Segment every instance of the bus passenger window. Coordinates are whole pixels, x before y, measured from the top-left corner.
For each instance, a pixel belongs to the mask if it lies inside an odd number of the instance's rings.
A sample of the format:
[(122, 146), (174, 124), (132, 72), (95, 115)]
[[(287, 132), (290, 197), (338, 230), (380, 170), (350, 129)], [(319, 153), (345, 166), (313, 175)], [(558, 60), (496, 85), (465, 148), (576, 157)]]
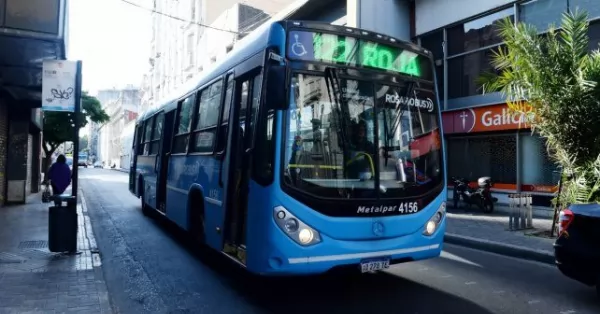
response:
[(219, 152), (223, 151), (225, 149), (225, 145), (227, 141), (228, 129), (228, 125), (227, 120), (228, 122), (230, 108), (232, 100), (233, 88), (233, 82), (232, 75), (228, 75), (227, 80), (227, 87), (225, 97), (223, 104), (223, 108), (221, 128), (219, 132), (219, 139), (218, 139), (216, 151)]
[(158, 154), (159, 152), (159, 146), (161, 138), (163, 127), (164, 117), (164, 113), (160, 113), (156, 118), (154, 125), (154, 129), (152, 135), (152, 140), (150, 146), (150, 153), (151, 155)]
[(201, 93), (197, 122), (194, 130), (192, 150), (194, 152), (212, 152), (215, 143), (217, 127), (221, 104), (222, 87), (223, 83), (221, 79), (203, 90)]
[(186, 153), (187, 151), (189, 139), (189, 134), (191, 126), (191, 122), (192, 112), (194, 106), (195, 100), (195, 96), (193, 95), (182, 101), (179, 107), (179, 113), (177, 119), (177, 123), (175, 135), (172, 149), (173, 153)]
[(150, 143), (152, 132), (154, 121), (154, 116), (146, 121), (144, 133), (143, 142), (143, 155), (149, 155), (150, 153)]

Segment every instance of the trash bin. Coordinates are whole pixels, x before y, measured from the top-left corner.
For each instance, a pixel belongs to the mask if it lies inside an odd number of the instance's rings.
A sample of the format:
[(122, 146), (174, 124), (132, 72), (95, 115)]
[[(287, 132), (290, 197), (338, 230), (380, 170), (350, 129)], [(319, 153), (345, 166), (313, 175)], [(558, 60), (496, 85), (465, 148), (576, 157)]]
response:
[(77, 252), (77, 246), (78, 220), (76, 197), (69, 195), (56, 196), (60, 201), (59, 205), (50, 206), (49, 211), (48, 242), (48, 247), (51, 252)]

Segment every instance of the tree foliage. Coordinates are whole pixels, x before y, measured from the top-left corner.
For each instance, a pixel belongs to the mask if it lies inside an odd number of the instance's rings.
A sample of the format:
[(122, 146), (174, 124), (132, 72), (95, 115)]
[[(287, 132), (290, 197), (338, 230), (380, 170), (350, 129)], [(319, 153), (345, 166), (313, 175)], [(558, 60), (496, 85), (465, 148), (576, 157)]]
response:
[(492, 63), (496, 71), (482, 76), (480, 82), (485, 90), (501, 91), (506, 97), (509, 108), (513, 111), (526, 114), (532, 129), (547, 139), (547, 148), (550, 154), (569, 176), (563, 184), (561, 200), (570, 203), (585, 203), (599, 200), (600, 176), (600, 124), (597, 120), (600, 115), (600, 53), (597, 49), (589, 53), (588, 22), (588, 14), (582, 11), (563, 13), (561, 30), (551, 29), (541, 37), (535, 27), (522, 23), (516, 25), (508, 19), (499, 24), (499, 32), (505, 44), (494, 53)]
[(76, 127), (74, 123), (74, 113), (70, 112), (45, 112), (44, 117), (44, 126), (43, 133), (44, 143), (43, 147), (47, 157), (53, 154), (57, 147), (61, 144), (68, 141), (73, 141), (75, 128), (80, 129), (86, 126), (89, 121), (100, 123), (108, 122), (110, 118), (104, 111), (98, 99), (83, 91), (81, 102), (81, 112), (79, 113), (78, 124)]

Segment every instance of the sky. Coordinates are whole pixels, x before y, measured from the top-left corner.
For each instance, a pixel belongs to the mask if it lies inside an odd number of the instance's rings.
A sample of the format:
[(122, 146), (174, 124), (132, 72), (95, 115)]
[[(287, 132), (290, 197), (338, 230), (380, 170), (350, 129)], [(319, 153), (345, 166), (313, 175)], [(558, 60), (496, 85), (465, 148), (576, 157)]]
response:
[[(130, 83), (137, 86), (141, 84), (143, 75), (149, 68), (148, 58), (150, 49), (151, 28), (150, 12), (126, 3), (121, 0), (69, 0), (69, 39), (67, 56), (68, 60), (82, 60), (83, 76), (83, 89), (89, 91), (93, 96), (100, 89), (125, 86)], [(127, 0), (149, 8), (153, 0)]]

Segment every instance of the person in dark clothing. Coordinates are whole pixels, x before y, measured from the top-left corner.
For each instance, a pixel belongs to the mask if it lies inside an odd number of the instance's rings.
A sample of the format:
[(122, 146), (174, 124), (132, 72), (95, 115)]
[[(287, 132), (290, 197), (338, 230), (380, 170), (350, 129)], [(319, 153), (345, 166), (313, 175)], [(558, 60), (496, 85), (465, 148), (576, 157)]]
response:
[(56, 196), (63, 194), (71, 182), (71, 171), (69, 165), (67, 165), (65, 156), (61, 154), (57, 158), (56, 162), (52, 165), (48, 171), (48, 179), (52, 188), (53, 195)]
[[(366, 133), (367, 129), (367, 125), (364, 120), (360, 120), (354, 127), (353, 134), (352, 153), (350, 157), (351, 162), (346, 165), (347, 175), (348, 178), (361, 178), (360, 174), (364, 172), (370, 173), (374, 170), (372, 162), (374, 161), (375, 148), (374, 144), (368, 140)], [(370, 158), (366, 157), (365, 154), (369, 156)]]

